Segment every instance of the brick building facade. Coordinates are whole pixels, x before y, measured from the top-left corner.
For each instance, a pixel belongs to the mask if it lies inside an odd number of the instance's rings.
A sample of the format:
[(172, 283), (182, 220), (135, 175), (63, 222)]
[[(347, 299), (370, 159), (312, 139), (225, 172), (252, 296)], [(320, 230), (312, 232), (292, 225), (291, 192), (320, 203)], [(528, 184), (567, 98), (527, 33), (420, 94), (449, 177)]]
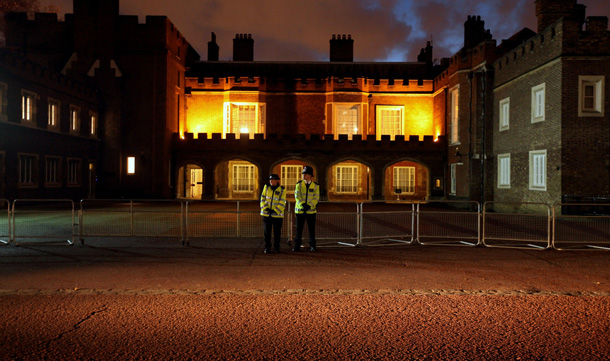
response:
[[(0, 60), (7, 71), (0, 73), (0, 93), (2, 100), (0, 158), (0, 198), (65, 197), (228, 199), (256, 199), (269, 174), (278, 173), (289, 189), (296, 181), (304, 164), (311, 165), (323, 190), (323, 199), (356, 201), (380, 199), (444, 199), (509, 202), (555, 202), (609, 194), (610, 190), (610, 142), (607, 79), (610, 74), (610, 38), (607, 16), (585, 17), (585, 7), (572, 0), (537, 0), (534, 5), (538, 21), (537, 33), (526, 28), (498, 45), (480, 17), (470, 16), (464, 24), (464, 47), (453, 56), (434, 64), (431, 44), (425, 46), (415, 62), (379, 63), (353, 62), (353, 39), (348, 35), (333, 35), (330, 41), (330, 62), (255, 62), (252, 34), (237, 34), (233, 42), (233, 61), (219, 61), (215, 34), (208, 44), (208, 60), (199, 62), (199, 56), (166, 16), (148, 16), (142, 25), (135, 16), (118, 16), (118, 0), (74, 0), (74, 12), (59, 22), (55, 14), (36, 14), (32, 21), (20, 13), (6, 14), (6, 47)], [(80, 186), (62, 180), (60, 186), (46, 187), (42, 170), (47, 163), (61, 162), (64, 179), (68, 160), (80, 159)], [(85, 119), (78, 131), (69, 131), (69, 115), (73, 107), (96, 119), (95, 135)], [(47, 129), (49, 99), (61, 103), (59, 129)], [(38, 118), (33, 124), (23, 123), (21, 114), (29, 93)], [(20, 173), (19, 163), (36, 158), (38, 172)], [(37, 180), (25, 186), (18, 178), (29, 174)], [(35, 139), (35, 144), (16, 141), (21, 137)]]

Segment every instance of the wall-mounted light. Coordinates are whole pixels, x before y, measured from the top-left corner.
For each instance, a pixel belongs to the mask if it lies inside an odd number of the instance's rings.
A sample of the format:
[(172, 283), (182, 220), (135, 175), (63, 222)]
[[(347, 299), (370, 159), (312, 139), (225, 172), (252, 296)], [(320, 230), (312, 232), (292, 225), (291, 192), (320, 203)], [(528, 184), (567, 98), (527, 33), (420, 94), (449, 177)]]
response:
[(135, 157), (128, 157), (127, 160), (127, 174), (135, 174)]

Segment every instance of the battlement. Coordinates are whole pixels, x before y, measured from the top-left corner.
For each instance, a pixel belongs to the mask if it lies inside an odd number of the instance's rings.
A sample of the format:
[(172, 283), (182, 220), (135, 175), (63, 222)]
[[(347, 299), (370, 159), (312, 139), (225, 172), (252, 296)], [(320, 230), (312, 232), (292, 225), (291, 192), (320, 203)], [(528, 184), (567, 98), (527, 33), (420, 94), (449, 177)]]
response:
[(378, 151), (382, 148), (389, 151), (420, 152), (446, 152), (446, 141), (445, 136), (434, 137), (426, 134), (421, 142), (418, 135), (412, 135), (407, 138), (403, 136), (396, 136), (395, 140), (391, 140), (389, 135), (382, 136), (381, 140), (377, 140), (375, 135), (367, 135), (365, 139), (360, 135), (354, 135), (352, 140), (348, 140), (346, 135), (340, 135), (338, 141), (333, 134), (326, 134), (322, 135), (314, 134), (307, 136), (305, 134), (289, 135), (267, 134), (255, 134), (254, 139), (250, 139), (248, 134), (242, 134), (237, 137), (230, 132), (224, 140), (221, 133), (213, 133), (209, 139), (207, 133), (199, 133), (196, 139), (192, 133), (186, 133), (181, 137), (178, 133), (173, 133), (172, 140), (174, 147), (180, 149), (215, 150), (231, 149), (240, 150), (249, 150), (276, 151), (280, 149), (285, 152), (303, 151), (307, 149), (314, 149), (318, 151)]
[(361, 77), (355, 78), (341, 78), (337, 77), (317, 78), (298, 78), (281, 80), (256, 77), (232, 77), (214, 78), (210, 77), (196, 78), (186, 78), (186, 85), (192, 92), (212, 90), (217, 91), (243, 90), (262, 91), (284, 89), (292, 89), (298, 91), (343, 91), (348, 90), (366, 92), (377, 92), (412, 93), (433, 92), (433, 80), (429, 79), (370, 79)]

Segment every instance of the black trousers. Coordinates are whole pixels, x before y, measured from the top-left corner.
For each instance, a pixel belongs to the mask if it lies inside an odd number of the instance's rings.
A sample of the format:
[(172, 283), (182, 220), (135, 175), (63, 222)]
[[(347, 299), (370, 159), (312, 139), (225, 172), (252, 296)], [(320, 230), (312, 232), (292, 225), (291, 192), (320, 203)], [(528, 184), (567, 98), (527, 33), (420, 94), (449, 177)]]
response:
[(271, 250), (271, 240), (272, 232), (273, 230), (274, 242), (274, 249), (277, 251), (280, 247), (281, 231), (283, 222), (283, 218), (263, 217), (263, 230), (265, 245), (265, 249)]
[(302, 241), (302, 235), (305, 223), (307, 223), (309, 235), (309, 246), (314, 248), (316, 247), (315, 230), (316, 218), (316, 214), (310, 214), (304, 213), (302, 214), (296, 214), (297, 227), (296, 232), (295, 244), (295, 248), (301, 247)]

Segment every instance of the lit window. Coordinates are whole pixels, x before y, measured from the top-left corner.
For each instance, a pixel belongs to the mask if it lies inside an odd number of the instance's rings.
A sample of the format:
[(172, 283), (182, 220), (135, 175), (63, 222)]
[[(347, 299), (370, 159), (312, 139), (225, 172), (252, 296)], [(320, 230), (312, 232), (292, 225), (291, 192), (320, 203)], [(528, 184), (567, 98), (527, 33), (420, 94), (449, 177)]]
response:
[(336, 166), (336, 189), (337, 193), (357, 193), (358, 187), (358, 166)]
[(394, 140), (396, 135), (403, 135), (403, 123), (404, 125), (403, 116), (403, 106), (377, 106), (377, 140), (381, 139), (381, 135), (390, 135), (391, 139)]
[(499, 104), (499, 112), (500, 117), (499, 130), (501, 131), (509, 129), (510, 121), (510, 98), (506, 98), (502, 100), (501, 100)]
[(45, 157), (45, 185), (59, 185), (59, 179), (58, 174), (59, 170), (60, 158), (54, 157)]
[(37, 157), (33, 155), (19, 155), (19, 184), (23, 186), (31, 186), (35, 185), (35, 177), (36, 171)]
[(238, 164), (232, 166), (233, 190), (235, 192), (253, 192), (254, 190), (255, 179), (254, 174), (254, 165)]
[(92, 112), (90, 114), (90, 135), (95, 136), (97, 135), (97, 127), (98, 125), (97, 114)]
[(348, 139), (352, 139), (354, 134), (361, 134), (360, 127), (360, 105), (337, 105), (335, 109), (336, 118), (335, 127), (335, 134), (337, 138), (339, 134), (348, 134)]
[(510, 188), (510, 174), (511, 170), (510, 165), (510, 154), (498, 154), (498, 167), (497, 188)]
[(605, 80), (604, 76), (579, 76), (579, 116), (583, 117), (588, 116), (597, 117), (604, 116), (604, 80)]
[(543, 121), (545, 120), (545, 85), (544, 83), (532, 88), (531, 93), (532, 100), (531, 113), (531, 122), (533, 123)]
[(255, 133), (264, 133), (265, 123), (265, 109), (264, 105), (255, 103), (225, 103), (225, 114), (224, 118), (225, 128), (224, 133), (234, 133), (238, 138), (241, 133), (249, 134), (252, 139)]
[(29, 122), (33, 122), (35, 117), (36, 109), (35, 104), (36, 95), (37, 94), (25, 91), (22, 91), (22, 121)]
[(450, 129), (450, 144), (459, 144), (459, 90), (459, 85), (450, 90), (449, 95), (449, 107)]
[[(406, 193), (413, 194), (415, 191), (415, 167), (395, 167), (393, 174), (393, 191), (396, 193)], [(400, 192), (396, 191), (400, 189)]]
[(303, 166), (301, 165), (281, 165), (281, 182), (285, 187), (288, 193), (293, 194), (295, 190), (296, 184), (301, 178), (301, 174)]
[(54, 128), (58, 127), (59, 123), (60, 109), (60, 104), (58, 101), (49, 99), (48, 104), (48, 120), (47, 122), (48, 128)]
[(80, 110), (78, 107), (72, 106), (70, 108), (70, 132), (76, 133), (79, 131), (80, 123)]
[(68, 159), (68, 185), (74, 186), (80, 184), (81, 174), (81, 161), (78, 159)]
[(537, 151), (529, 151), (529, 188), (533, 190), (539, 190), (546, 191), (546, 172), (547, 154), (546, 150), (541, 150)]
[(127, 173), (130, 174), (135, 174), (135, 157), (128, 157), (127, 160)]

